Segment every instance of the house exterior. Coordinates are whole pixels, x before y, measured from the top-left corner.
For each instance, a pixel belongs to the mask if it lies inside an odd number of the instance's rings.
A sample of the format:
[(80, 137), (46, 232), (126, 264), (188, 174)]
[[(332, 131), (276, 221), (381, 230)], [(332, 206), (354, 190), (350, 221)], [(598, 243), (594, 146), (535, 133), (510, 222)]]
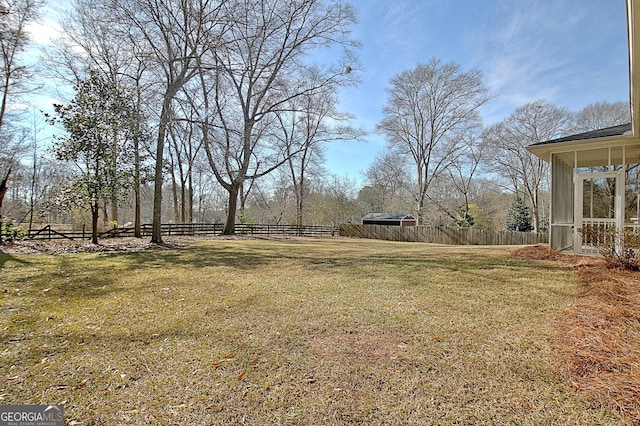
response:
[(551, 165), (551, 199), (549, 227), (549, 239), (550, 249), (581, 254), (597, 253), (597, 247), (607, 235), (613, 235), (622, 228), (637, 229), (640, 218), (640, 63), (640, 0), (626, 0), (629, 44), (631, 123), (565, 137), (532, 145), (526, 149)]
[(416, 226), (416, 218), (411, 215), (403, 213), (369, 213), (363, 217), (362, 221), (363, 225), (375, 225), (398, 226), (404, 227), (405, 226)]

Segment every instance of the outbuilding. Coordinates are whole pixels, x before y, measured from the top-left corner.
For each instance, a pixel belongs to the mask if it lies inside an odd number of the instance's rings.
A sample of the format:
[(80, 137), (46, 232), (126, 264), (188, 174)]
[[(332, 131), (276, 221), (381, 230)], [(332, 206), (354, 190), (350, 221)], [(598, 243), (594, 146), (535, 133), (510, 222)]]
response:
[(402, 213), (369, 213), (363, 217), (362, 221), (363, 225), (375, 225), (398, 226), (404, 227), (409, 226), (416, 226), (416, 218), (410, 214)]

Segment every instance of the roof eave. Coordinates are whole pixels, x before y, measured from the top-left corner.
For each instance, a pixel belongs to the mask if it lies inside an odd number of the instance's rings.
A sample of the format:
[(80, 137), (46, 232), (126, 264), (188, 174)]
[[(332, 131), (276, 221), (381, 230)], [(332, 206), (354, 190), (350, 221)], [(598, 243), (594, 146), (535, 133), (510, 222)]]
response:
[(559, 142), (551, 144), (539, 144), (527, 146), (526, 149), (533, 154), (545, 161), (550, 162), (552, 153), (599, 148), (613, 146), (620, 146), (631, 145), (640, 143), (640, 138), (634, 136), (629, 134), (620, 135), (605, 137)]

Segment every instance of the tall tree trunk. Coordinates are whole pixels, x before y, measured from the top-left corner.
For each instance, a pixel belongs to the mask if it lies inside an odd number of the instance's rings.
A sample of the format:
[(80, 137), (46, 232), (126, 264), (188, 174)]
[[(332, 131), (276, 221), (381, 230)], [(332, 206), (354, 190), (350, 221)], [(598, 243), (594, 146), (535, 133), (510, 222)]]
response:
[(136, 84), (136, 98), (133, 142), (134, 152), (134, 207), (134, 237), (138, 238), (142, 238), (141, 225), (141, 162), (142, 160), (140, 152), (141, 124), (141, 91), (140, 87), (141, 73), (142, 69), (139, 69), (135, 80)]
[(540, 223), (538, 197), (538, 192), (536, 191), (535, 190), (532, 202), (532, 212), (533, 222), (534, 232), (538, 233), (539, 231), (540, 233)]
[(193, 223), (193, 201), (194, 197), (193, 190), (193, 179), (192, 177), (191, 166), (189, 171), (188, 178), (188, 211), (189, 223)]
[(35, 147), (34, 149), (33, 162), (33, 166), (31, 179), (30, 204), (29, 220), (28, 233), (30, 236), (32, 228), (34, 216), (35, 206), (35, 193), (36, 189), (37, 167), (37, 157)]
[(180, 215), (181, 223), (186, 223), (186, 188), (185, 182), (181, 182), (180, 194), (181, 196)]
[(177, 183), (175, 177), (174, 169), (172, 166), (171, 178), (172, 182), (172, 193), (174, 213), (174, 222), (176, 223), (180, 223), (180, 219), (179, 206), (177, 192)]
[(113, 195), (112, 196), (110, 200), (111, 214), (111, 221), (115, 222), (116, 224), (118, 221), (118, 213), (117, 196)]
[(109, 217), (106, 200), (102, 205), (103, 213), (103, 224), (104, 228), (109, 228)]
[(229, 192), (228, 209), (226, 223), (223, 231), (223, 235), (233, 235), (235, 232), (235, 220), (237, 211), (238, 201), (240, 190), (240, 185), (236, 183), (233, 183), (228, 191)]
[(244, 185), (240, 185), (240, 187), (238, 193), (239, 205), (240, 216), (244, 221), (245, 216), (245, 212), (246, 194), (244, 190)]
[(299, 196), (297, 202), (296, 224), (299, 229), (303, 226), (303, 201), (301, 196)]
[(7, 191), (8, 187), (8, 180), (10, 176), (11, 172), (11, 168), (9, 168), (6, 174), (0, 182), (0, 243), (2, 243), (2, 233), (1, 231), (3, 222), (2, 207), (3, 200)]
[(94, 244), (98, 244), (98, 222), (100, 206), (98, 201), (94, 201), (91, 206), (92, 220), (92, 243)]
[(417, 184), (418, 188), (418, 193), (415, 199), (416, 203), (416, 210), (417, 216), (416, 225), (424, 225), (424, 212), (425, 198), (426, 190), (425, 185), (426, 178), (423, 173), (423, 168), (422, 164), (418, 162), (417, 172), (418, 180)]
[(141, 227), (141, 211), (140, 188), (139, 180), (134, 190), (135, 194), (135, 198), (134, 205), (135, 203), (134, 212), (134, 238), (142, 238)]
[(304, 165), (300, 172), (300, 177), (299, 184), (297, 190), (297, 194), (298, 198), (297, 203), (297, 224), (300, 229), (304, 224), (304, 216), (305, 198), (307, 190), (306, 190), (305, 167)]
[(111, 165), (114, 178), (111, 184), (110, 193), (111, 221), (117, 223), (118, 221), (117, 188), (117, 184), (115, 176), (117, 176), (116, 170), (118, 165), (117, 161), (118, 155), (118, 124), (113, 124), (113, 132), (112, 136), (113, 140), (112, 150), (116, 154), (112, 155), (112, 160)]
[(296, 226), (300, 229), (303, 225), (303, 221), (304, 199), (304, 184), (301, 180), (300, 183), (295, 185), (296, 205)]
[(0, 128), (2, 128), (7, 107), (7, 102), (9, 94), (9, 89), (11, 86), (12, 74), (12, 70), (10, 69), (5, 72), (3, 82), (3, 86), (2, 94), (0, 102)]
[(137, 238), (141, 238), (141, 211), (140, 188), (140, 163), (139, 142), (137, 134), (134, 138), (134, 159), (135, 163), (134, 176), (134, 191), (135, 197), (134, 205), (135, 203), (134, 212), (134, 236)]
[(164, 148), (167, 127), (169, 122), (169, 118), (171, 97), (166, 96), (163, 104), (159, 126), (158, 133), (156, 152), (155, 174), (154, 183), (153, 221), (152, 228), (152, 243), (162, 243), (161, 229), (162, 209), (163, 164)]

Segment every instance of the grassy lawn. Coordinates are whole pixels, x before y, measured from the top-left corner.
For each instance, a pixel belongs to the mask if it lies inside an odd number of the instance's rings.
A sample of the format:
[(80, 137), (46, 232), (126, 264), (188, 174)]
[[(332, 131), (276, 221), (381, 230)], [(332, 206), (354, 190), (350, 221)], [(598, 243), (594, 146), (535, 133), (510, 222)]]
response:
[(620, 424), (613, 412), (583, 401), (554, 363), (549, 347), (554, 331), (554, 316), (573, 302), (580, 288), (574, 272), (554, 262), (513, 258), (511, 248), (446, 246), (347, 239), (296, 239), (288, 240), (217, 240), (186, 243), (185, 247), (128, 252), (0, 256), (1, 309), (0, 314), (0, 404), (65, 403), (68, 423), (85, 425), (182, 424), (418, 425), (429, 424), (550, 424), (585, 425)]

